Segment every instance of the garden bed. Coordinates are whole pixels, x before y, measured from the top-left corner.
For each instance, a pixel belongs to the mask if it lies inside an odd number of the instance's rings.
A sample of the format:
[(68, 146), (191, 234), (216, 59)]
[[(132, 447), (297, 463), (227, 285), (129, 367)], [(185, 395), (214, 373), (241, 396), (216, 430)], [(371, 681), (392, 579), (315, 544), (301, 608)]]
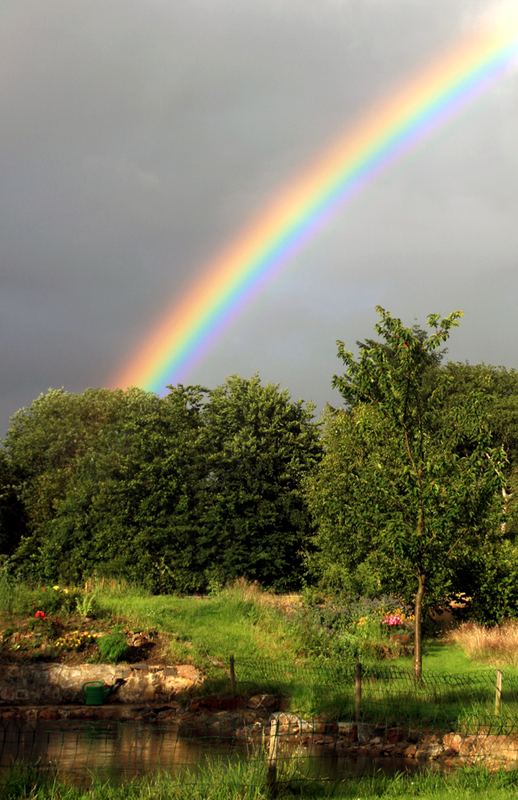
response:
[(133, 629), (113, 619), (95, 619), (73, 614), (69, 615), (46, 615), (42, 617), (30, 617), (23, 615), (0, 614), (0, 664), (22, 664), (42, 662), (55, 662), (72, 666), (85, 663), (94, 663), (100, 660), (99, 639), (111, 635), (115, 627), (123, 634), (126, 642), (126, 648), (123, 654), (123, 660), (129, 663), (146, 662), (169, 664), (173, 662), (169, 643), (170, 637), (155, 629)]

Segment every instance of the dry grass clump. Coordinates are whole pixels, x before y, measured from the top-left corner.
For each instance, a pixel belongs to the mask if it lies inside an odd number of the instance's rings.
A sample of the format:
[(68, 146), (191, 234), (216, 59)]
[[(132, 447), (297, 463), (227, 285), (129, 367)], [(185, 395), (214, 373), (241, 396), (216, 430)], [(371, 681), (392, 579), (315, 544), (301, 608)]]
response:
[(302, 596), (299, 594), (277, 594), (263, 589), (257, 581), (251, 582), (244, 578), (238, 578), (229, 584), (223, 591), (226, 595), (236, 596), (246, 602), (252, 602), (262, 606), (273, 607), (277, 608), (287, 613), (291, 613), (302, 604)]
[(497, 626), (487, 627), (471, 622), (464, 623), (447, 634), (447, 640), (457, 643), (469, 657), (497, 665), (504, 664), (518, 666), (518, 620), (510, 620)]

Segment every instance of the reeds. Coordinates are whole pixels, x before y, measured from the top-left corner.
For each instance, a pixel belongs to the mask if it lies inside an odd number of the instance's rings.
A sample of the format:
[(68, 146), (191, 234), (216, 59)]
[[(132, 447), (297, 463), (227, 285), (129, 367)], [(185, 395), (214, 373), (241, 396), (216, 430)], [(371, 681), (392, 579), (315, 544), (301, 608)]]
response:
[(510, 620), (497, 626), (487, 627), (471, 622), (464, 623), (447, 633), (447, 640), (458, 644), (470, 658), (480, 660), (495, 666), (507, 665), (518, 666), (518, 620)]

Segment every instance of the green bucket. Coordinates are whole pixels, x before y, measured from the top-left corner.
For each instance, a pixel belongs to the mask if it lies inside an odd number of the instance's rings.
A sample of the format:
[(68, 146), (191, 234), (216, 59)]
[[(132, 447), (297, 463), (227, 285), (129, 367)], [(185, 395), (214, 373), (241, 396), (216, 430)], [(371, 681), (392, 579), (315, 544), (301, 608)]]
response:
[(91, 681), (83, 684), (83, 690), (86, 705), (102, 705), (104, 702), (106, 694), (106, 689), (104, 683), (101, 681)]

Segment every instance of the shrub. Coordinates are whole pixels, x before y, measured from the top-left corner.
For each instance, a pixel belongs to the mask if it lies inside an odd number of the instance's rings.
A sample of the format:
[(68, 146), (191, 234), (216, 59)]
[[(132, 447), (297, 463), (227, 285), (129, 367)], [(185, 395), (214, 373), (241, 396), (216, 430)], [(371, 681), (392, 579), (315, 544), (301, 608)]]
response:
[[(315, 655), (351, 661), (358, 659), (365, 661), (387, 657), (399, 656), (411, 645), (411, 618), (397, 598), (389, 596), (374, 599), (362, 597), (342, 602), (310, 597), (307, 593), (304, 606), (295, 611), (294, 617), (300, 627), (307, 651)], [(386, 622), (390, 617), (398, 620), (397, 626)]]
[(63, 587), (56, 584), (52, 586), (39, 586), (33, 587), (21, 581), (16, 581), (5, 572), (1, 572), (0, 577), (0, 611), (17, 614), (27, 614), (31, 616), (38, 610), (43, 610), (46, 615), (60, 613), (69, 614), (76, 610), (76, 602), (80, 592), (76, 588)]
[(111, 632), (103, 636), (98, 639), (99, 659), (101, 662), (116, 663), (124, 659), (128, 649), (128, 647), (125, 634), (121, 626), (116, 626)]

